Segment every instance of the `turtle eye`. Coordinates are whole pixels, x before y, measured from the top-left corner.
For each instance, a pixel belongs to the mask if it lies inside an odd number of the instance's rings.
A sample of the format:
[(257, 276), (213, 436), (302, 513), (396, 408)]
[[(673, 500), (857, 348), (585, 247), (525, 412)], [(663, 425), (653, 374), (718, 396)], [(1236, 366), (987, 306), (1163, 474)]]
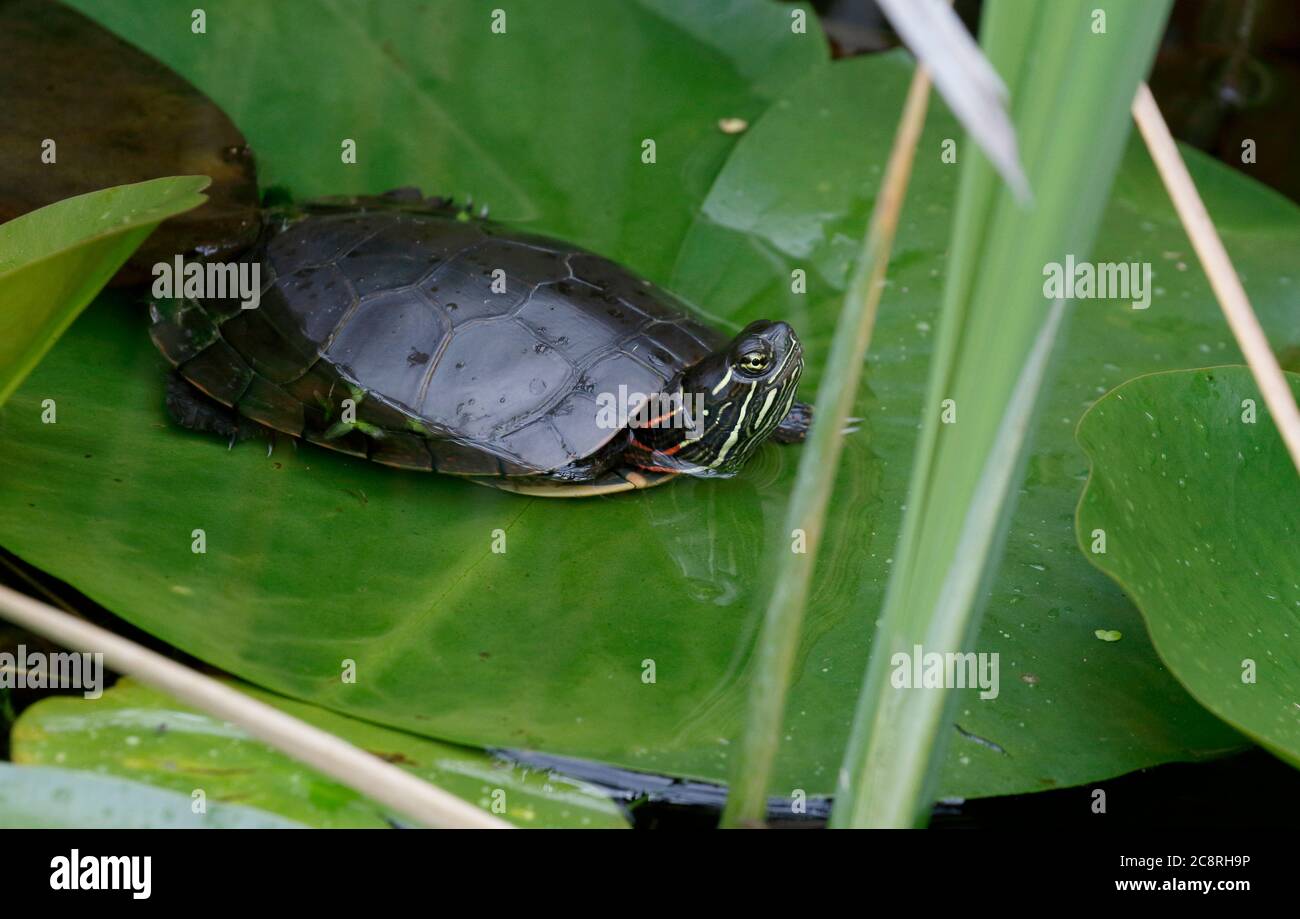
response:
[(771, 361), (771, 355), (769, 351), (760, 349), (743, 352), (736, 363), (738, 368), (750, 374), (758, 374), (767, 370)]

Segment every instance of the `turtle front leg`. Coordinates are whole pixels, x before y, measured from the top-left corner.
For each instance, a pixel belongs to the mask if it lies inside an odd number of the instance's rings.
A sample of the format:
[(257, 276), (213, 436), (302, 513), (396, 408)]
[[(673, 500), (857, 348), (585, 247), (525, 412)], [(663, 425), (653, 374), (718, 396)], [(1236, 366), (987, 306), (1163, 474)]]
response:
[[(772, 433), (771, 438), (774, 442), (785, 444), (804, 442), (812, 423), (814, 408), (806, 403), (797, 402), (792, 407), (791, 411)], [(848, 417), (842, 432), (845, 436), (859, 432), (862, 419), (858, 417)]]
[(772, 432), (771, 438), (774, 442), (786, 444), (800, 443), (805, 440), (812, 423), (813, 415), (813, 406), (800, 402), (795, 402), (787, 415)]

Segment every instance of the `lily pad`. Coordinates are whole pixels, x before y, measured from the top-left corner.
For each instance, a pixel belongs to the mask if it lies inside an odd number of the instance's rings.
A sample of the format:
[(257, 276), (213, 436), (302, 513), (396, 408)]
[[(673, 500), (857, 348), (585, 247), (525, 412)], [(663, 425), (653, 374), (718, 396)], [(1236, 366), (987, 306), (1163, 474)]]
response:
[[(95, 701), (67, 695), (44, 699), (23, 712), (11, 734), (12, 757), (16, 763), (62, 767), (114, 775), (183, 793), (187, 799), (200, 788), (209, 802), (242, 803), (313, 827), (384, 827), (406, 822), (372, 801), (253, 738), (235, 726), (192, 709), (154, 689), (125, 678)], [(524, 769), (478, 751), (393, 731), (240, 685), (239, 690), (338, 736), (520, 826), (617, 828), (628, 826), (622, 812), (607, 796), (575, 781), (543, 771)]]
[[(1290, 762), (1300, 763), (1300, 477), (1271, 421), (1248, 367), (1229, 366), (1142, 376), (1112, 390), (1082, 417), (1077, 435), (1093, 466), (1077, 515), (1078, 540), (1085, 555), (1129, 594), (1142, 612), (1157, 650), (1172, 672), (1206, 708)], [(1293, 391), (1300, 397), (1300, 376), (1288, 375)]]
[[(748, 661), (769, 587), (770, 553), (790, 550), (781, 524), (798, 448), (766, 448), (736, 480), (690, 481), (611, 499), (563, 502), (501, 494), (442, 477), (396, 472), (313, 449), (234, 447), (174, 429), (161, 411), (163, 362), (151, 350), (138, 304), (107, 296), (64, 339), (0, 419), (7, 482), (0, 494), (0, 543), (166, 641), (259, 685), (366, 720), (467, 744), (534, 749), (715, 781), (724, 780), (745, 703)], [(92, 12), (222, 102), (255, 144), (264, 175), (301, 193), (371, 190), (412, 183), (491, 201), (494, 215), (572, 239), (639, 268), (732, 328), (760, 315), (790, 319), (809, 348), (808, 395), (819, 379), (853, 250), (866, 222), (911, 68), (901, 54), (826, 64), (820, 36), (791, 34), (787, 7), (738, 2), (735, 23), (790, 81), (774, 101), (744, 41), (701, 41), (715, 15), (664, 2), (616, 8), (559, 2), (509, 19), (528, 31), (493, 39), (477, 7), (440, 11), (435, 31), (423, 5), (225, 4), (209, 7), (210, 35), (198, 42), (159, 22), (189, 21), (179, 6), (127, 3)], [(1080, 413), (1111, 385), (1145, 370), (1188, 365), (1203, 348), (1232, 360), (1232, 341), (1145, 154), (1136, 149), (1123, 166), (1095, 258), (1154, 262), (1157, 288), (1148, 311), (1106, 300), (1079, 304), (1058, 379), (1047, 395), (1018, 509), (976, 649), (1000, 652), (1003, 680), (996, 701), (962, 700), (942, 793), (969, 796), (1013, 793), (1094, 780), (1170, 760), (1209, 756), (1244, 744), (1241, 736), (1204, 711), (1163, 668), (1124, 593), (1076, 552), (1072, 513), (1088, 467), (1071, 434)], [(962, 137), (954, 119), (936, 105), (923, 138), (857, 412), (864, 428), (846, 442), (772, 793), (832, 791), (895, 543), (938, 307), (956, 169), (940, 160), (942, 139)], [(1293, 205), (1201, 157), (1188, 155), (1267, 329), (1282, 341), (1300, 338), (1285, 271), (1300, 252), (1300, 213)], [(55, 432), (39, 425), (35, 408), (47, 393), (69, 407)], [(367, 128), (357, 166), (339, 166), (337, 138)], [(721, 134), (716, 119), (733, 114), (751, 123), (742, 135)], [(640, 163), (640, 139), (659, 137), (657, 164)], [(807, 294), (791, 292), (793, 269), (807, 271)], [(194, 529), (206, 530), (207, 553), (192, 552)], [(1121, 631), (1124, 641), (1099, 643), (1096, 628)], [(356, 662), (357, 683), (338, 680), (345, 661)]]
[(210, 804), (205, 813), (195, 813), (191, 796), (115, 777), (88, 772), (44, 766), (19, 766), (0, 762), (0, 828), (159, 829), (282, 829), (303, 828), (301, 824), (247, 806), (235, 804)]
[(182, 176), (114, 187), (63, 200), (0, 225), (0, 321), (0, 406), (127, 258), (163, 219), (198, 206), (205, 200), (200, 193), (209, 181), (204, 176)]

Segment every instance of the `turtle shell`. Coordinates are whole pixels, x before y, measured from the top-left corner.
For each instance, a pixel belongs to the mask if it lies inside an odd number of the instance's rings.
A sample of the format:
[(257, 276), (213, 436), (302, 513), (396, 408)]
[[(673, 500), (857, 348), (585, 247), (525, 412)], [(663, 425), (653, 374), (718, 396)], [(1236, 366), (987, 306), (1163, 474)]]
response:
[(270, 219), (262, 239), (242, 260), (261, 264), (261, 305), (245, 310), (236, 298), (176, 300), (155, 304), (153, 340), (190, 383), (254, 421), (322, 445), (396, 466), (472, 475), (539, 476), (579, 466), (598, 454), (618, 432), (597, 423), (597, 396), (660, 392), (684, 368), (721, 346), (721, 335), (695, 320), (681, 301), (607, 259), (564, 243), (433, 209), (330, 206)]

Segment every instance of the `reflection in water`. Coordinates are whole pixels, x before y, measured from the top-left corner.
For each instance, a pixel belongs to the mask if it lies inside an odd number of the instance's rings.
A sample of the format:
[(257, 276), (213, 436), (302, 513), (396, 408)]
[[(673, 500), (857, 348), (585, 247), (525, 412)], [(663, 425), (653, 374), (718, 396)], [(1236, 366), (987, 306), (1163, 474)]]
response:
[[(660, 537), (683, 578), (691, 599), (724, 607), (733, 605), (744, 593), (743, 577), (751, 573), (746, 564), (761, 542), (765, 515), (759, 489), (749, 481), (748, 467), (743, 475), (725, 482), (683, 477), (663, 490), (663, 495), (646, 493), (642, 505), (656, 534)], [(766, 446), (754, 456), (750, 466), (755, 466), (780, 450)]]
[[(779, 553), (791, 551), (792, 539), (784, 530), (788, 502), (801, 452), (796, 448), (767, 445), (757, 451), (740, 475), (727, 481), (685, 479), (641, 496), (652, 534), (678, 568), (692, 599), (734, 609), (736, 640), (728, 664), (679, 725), (679, 739), (706, 724), (738, 724), (745, 702), (746, 671), (767, 605)], [(879, 590), (863, 578), (878, 513), (880, 462), (871, 448), (870, 415), (865, 410), (862, 430), (846, 438), (806, 614), (794, 676), (801, 674), (809, 651), (847, 615), (859, 618), (867, 632), (875, 609), (863, 605), (864, 596), (877, 606)], [(869, 394), (857, 401), (861, 410), (875, 403)], [(862, 584), (858, 589), (846, 590), (844, 584)]]

